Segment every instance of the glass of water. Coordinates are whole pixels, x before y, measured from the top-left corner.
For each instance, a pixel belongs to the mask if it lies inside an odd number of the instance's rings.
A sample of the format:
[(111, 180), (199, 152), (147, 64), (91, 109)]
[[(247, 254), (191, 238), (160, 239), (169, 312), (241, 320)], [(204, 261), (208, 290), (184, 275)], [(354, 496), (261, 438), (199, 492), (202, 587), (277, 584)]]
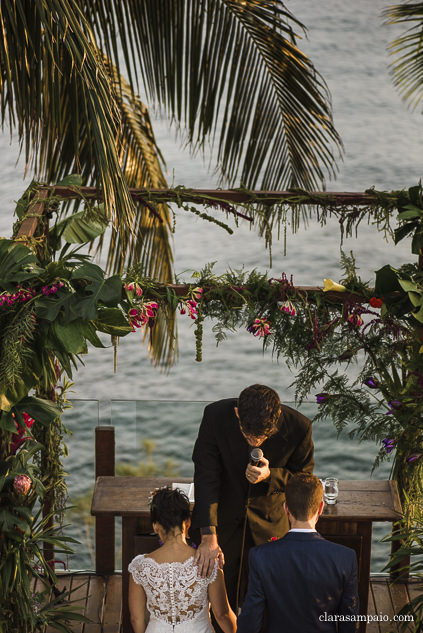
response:
[(338, 479), (334, 477), (327, 477), (324, 481), (324, 499), (327, 504), (335, 504), (338, 496), (339, 490), (338, 483)]

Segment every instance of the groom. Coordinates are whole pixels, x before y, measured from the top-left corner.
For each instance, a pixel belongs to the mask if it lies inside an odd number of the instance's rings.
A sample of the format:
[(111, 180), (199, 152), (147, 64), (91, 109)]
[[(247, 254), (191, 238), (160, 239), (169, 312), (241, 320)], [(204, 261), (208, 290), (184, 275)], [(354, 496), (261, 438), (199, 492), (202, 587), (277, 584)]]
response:
[(249, 562), (250, 573), (247, 593), (238, 622), (237, 633), (259, 633), (262, 629), (266, 607), (267, 621), (263, 629), (264, 633), (336, 633), (353, 633), (356, 628), (356, 617), (358, 612), (357, 565), (355, 553), (352, 549), (326, 541), (314, 528), (323, 508), (323, 489), (320, 480), (312, 474), (299, 473), (292, 476), (286, 485), (286, 500), (284, 507), (292, 528), (283, 538), (254, 548), (250, 551)]

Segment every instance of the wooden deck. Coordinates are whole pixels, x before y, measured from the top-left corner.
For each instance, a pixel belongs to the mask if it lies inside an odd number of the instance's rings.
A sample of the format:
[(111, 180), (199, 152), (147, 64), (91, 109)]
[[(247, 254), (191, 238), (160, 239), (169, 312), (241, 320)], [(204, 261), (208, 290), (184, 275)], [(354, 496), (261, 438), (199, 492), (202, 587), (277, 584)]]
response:
[[(90, 619), (90, 623), (75, 623), (72, 630), (76, 633), (120, 633), (121, 627), (121, 574), (106, 576), (84, 573), (60, 573), (58, 589), (74, 590), (70, 598), (83, 607), (85, 616)], [(417, 580), (411, 580), (407, 583), (400, 583), (389, 585), (387, 577), (375, 577), (371, 578), (368, 613), (369, 615), (388, 616), (390, 620), (400, 611), (401, 607), (422, 592), (422, 582)], [(367, 633), (398, 633), (396, 622), (384, 622), (369, 622), (367, 626)], [(49, 629), (46, 633), (54, 633)]]

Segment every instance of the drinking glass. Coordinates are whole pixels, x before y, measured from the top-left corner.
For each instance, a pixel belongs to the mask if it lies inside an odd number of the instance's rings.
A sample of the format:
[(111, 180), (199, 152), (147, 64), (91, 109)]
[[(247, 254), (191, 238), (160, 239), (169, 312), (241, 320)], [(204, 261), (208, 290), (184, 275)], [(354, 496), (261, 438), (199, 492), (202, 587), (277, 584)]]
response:
[(324, 499), (327, 504), (335, 504), (337, 499), (339, 490), (338, 485), (338, 479), (334, 477), (327, 477), (324, 481)]

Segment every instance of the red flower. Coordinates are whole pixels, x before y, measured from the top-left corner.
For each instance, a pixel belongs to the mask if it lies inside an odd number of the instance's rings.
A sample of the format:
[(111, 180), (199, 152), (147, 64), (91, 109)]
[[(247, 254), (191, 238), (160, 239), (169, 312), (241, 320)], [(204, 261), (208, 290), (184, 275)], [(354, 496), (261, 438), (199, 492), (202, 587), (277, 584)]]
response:
[(25, 411), (22, 414), (25, 426), (20, 425), (15, 421), (17, 431), (12, 437), (12, 442), (10, 447), (10, 451), (13, 456), (21, 444), (29, 437), (25, 435), (26, 430), (30, 429), (34, 423), (34, 419), (29, 416)]
[(375, 297), (372, 297), (369, 302), (370, 305), (374, 308), (381, 308), (383, 304), (383, 300), (379, 298)]

